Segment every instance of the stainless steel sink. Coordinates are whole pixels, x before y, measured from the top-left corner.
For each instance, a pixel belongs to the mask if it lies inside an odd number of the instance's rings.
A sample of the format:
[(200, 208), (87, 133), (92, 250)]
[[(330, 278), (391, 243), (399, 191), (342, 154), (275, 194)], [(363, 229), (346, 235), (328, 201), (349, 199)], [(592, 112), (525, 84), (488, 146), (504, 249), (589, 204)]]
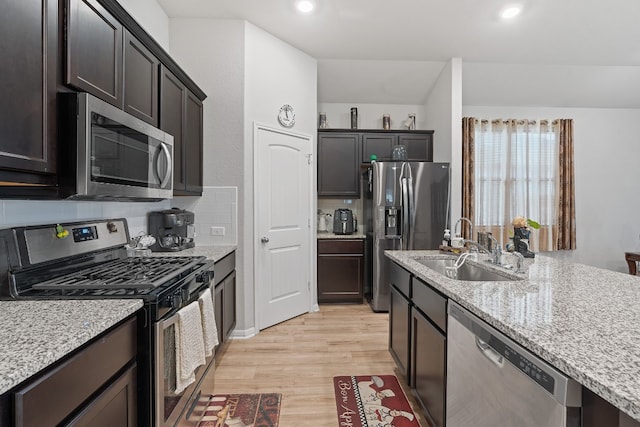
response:
[(414, 259), (419, 263), (449, 278), (464, 281), (508, 281), (521, 280), (520, 278), (503, 275), (476, 265), (465, 262), (456, 270), (454, 266), (456, 259)]

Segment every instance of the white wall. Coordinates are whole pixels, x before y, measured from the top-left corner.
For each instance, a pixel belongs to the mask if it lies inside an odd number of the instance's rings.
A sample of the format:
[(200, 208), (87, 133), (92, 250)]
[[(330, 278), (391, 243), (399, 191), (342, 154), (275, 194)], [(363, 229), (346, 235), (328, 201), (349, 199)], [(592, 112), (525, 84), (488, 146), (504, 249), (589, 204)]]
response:
[(640, 199), (637, 185), (640, 180), (640, 171), (637, 154), (640, 143), (640, 109), (607, 109), (463, 106), (463, 115), (481, 118), (574, 118), (574, 148), (576, 203), (576, 237), (577, 251), (563, 251), (553, 255), (565, 257), (572, 261), (623, 272), (627, 271), (624, 255), (624, 251), (640, 251), (640, 222), (637, 215), (640, 210)]
[(169, 51), (169, 18), (156, 0), (117, 0), (127, 12), (167, 51)]
[[(253, 250), (256, 237), (254, 232), (253, 173), (254, 162), (253, 155), (253, 127), (255, 122), (275, 127), (280, 127), (277, 121), (277, 114), (281, 105), (290, 104), (295, 109), (296, 123), (292, 131), (312, 136), (313, 157), (316, 158), (317, 100), (317, 61), (313, 58), (250, 23), (245, 24), (245, 105), (244, 142), (245, 146), (244, 165), (245, 186), (244, 201), (244, 210), (240, 213), (244, 235), (240, 242), (244, 247), (247, 255), (244, 260), (245, 280), (245, 325), (256, 325), (255, 313), (249, 311), (255, 307), (255, 287), (260, 285), (253, 282), (254, 261)], [(314, 180), (312, 188), (316, 188), (315, 179), (315, 168), (313, 174)], [(315, 245), (310, 245), (314, 256), (315, 258)], [(316, 270), (312, 268), (311, 274), (314, 279)], [(311, 214), (315, 213), (315, 205)]]
[[(278, 127), (276, 117), (281, 104), (291, 104), (296, 112), (296, 124), (293, 131), (312, 135), (315, 142), (317, 107), (317, 65), (314, 59), (249, 23), (235, 20), (189, 19), (170, 19), (171, 54), (209, 97), (204, 101), (204, 192), (202, 198), (185, 198), (179, 204), (195, 212), (200, 237), (196, 238), (197, 243), (229, 244), (235, 237), (238, 246), (237, 257), (238, 306), (236, 336), (252, 335), (255, 325), (255, 296), (253, 276), (254, 215), (253, 192), (253, 121)], [(230, 231), (225, 240), (207, 235), (211, 225), (224, 226)], [(232, 224), (224, 224), (231, 217)]]
[(351, 125), (350, 114), (350, 109), (354, 107), (358, 108), (358, 129), (383, 129), (382, 120), (383, 114), (389, 114), (391, 121), (391, 129), (408, 129), (401, 124), (408, 118), (409, 113), (416, 113), (416, 129), (427, 129), (425, 119), (424, 107), (420, 105), (390, 104), (362, 104), (354, 103), (350, 104), (340, 103), (318, 103), (318, 112), (323, 112), (327, 113), (328, 128), (346, 129), (350, 129)]
[(461, 148), (462, 90), (462, 61), (458, 58), (452, 58), (443, 69), (427, 98), (425, 105), (426, 122), (427, 128), (434, 130), (434, 162), (451, 162), (451, 194), (450, 225), (460, 217), (461, 209), (462, 166), (461, 159)]

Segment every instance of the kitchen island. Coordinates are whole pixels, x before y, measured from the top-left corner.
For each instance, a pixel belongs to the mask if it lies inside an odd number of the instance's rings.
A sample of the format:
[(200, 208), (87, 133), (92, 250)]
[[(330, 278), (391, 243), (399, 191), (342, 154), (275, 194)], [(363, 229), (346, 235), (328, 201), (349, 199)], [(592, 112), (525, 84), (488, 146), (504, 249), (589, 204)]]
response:
[[(533, 263), (528, 260), (526, 273), (519, 275), (521, 280), (494, 282), (475, 282), (450, 279), (419, 263), (417, 259), (441, 258), (448, 256), (438, 251), (386, 251), (386, 256), (411, 273), (563, 372), (635, 420), (640, 420), (640, 306), (640, 277), (558, 260), (545, 256), (537, 255)], [(499, 267), (485, 265), (492, 270)]]

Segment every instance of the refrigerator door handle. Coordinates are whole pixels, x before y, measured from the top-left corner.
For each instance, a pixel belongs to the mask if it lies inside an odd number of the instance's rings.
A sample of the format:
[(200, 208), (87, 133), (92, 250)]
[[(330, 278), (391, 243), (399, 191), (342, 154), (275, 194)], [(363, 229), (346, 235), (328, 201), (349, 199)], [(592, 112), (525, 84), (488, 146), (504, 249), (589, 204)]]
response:
[(415, 213), (415, 208), (413, 184), (411, 173), (406, 181), (407, 191), (407, 200), (408, 210), (409, 217), (407, 221), (408, 226), (407, 231), (407, 250), (411, 250), (414, 249), (414, 235)]
[(400, 182), (401, 186), (401, 197), (402, 219), (401, 242), (401, 250), (408, 250), (409, 225), (409, 215), (410, 215), (408, 199), (408, 184), (407, 178), (403, 177)]

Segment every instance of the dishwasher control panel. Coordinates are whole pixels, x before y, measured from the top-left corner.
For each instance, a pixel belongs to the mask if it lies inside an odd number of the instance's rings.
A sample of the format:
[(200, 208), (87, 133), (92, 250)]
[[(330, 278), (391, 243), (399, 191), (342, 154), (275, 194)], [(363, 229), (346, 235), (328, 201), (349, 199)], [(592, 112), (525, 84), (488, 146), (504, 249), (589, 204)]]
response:
[(491, 347), (515, 366), (550, 393), (553, 394), (555, 387), (555, 378), (547, 373), (544, 369), (541, 368), (532, 361), (519, 353), (519, 352), (492, 335), (488, 343)]

